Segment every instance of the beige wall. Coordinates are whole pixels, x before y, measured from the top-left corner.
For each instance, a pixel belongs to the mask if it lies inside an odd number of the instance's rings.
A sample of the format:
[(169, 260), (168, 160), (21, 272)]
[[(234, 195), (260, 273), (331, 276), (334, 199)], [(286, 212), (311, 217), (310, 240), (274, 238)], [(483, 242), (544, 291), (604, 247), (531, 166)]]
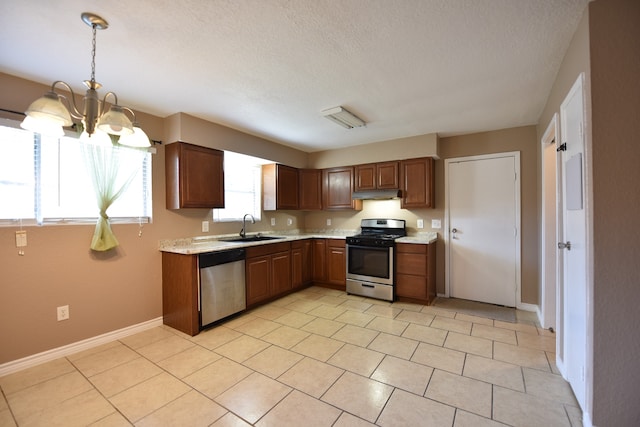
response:
[[(537, 221), (538, 204), (536, 194), (537, 179), (536, 158), (538, 149), (535, 127), (531, 126), (444, 138), (440, 138), (440, 152), (441, 160), (435, 161), (436, 199), (436, 210), (444, 214), (444, 160), (452, 158), (513, 151), (519, 151), (521, 164), (521, 289), (522, 303), (538, 304), (539, 295), (538, 284), (538, 239), (539, 229)], [(440, 240), (437, 247), (437, 273), (438, 292), (444, 292), (444, 269), (445, 249), (444, 242)]]
[(593, 227), (594, 260), (593, 265), (594, 306), (593, 317), (593, 423), (598, 426), (619, 425), (640, 425), (640, 407), (637, 402), (640, 388), (640, 312), (637, 305), (640, 300), (640, 227), (638, 223), (640, 216), (640, 169), (637, 164), (640, 158), (640, 3), (636, 0), (598, 0), (590, 3), (589, 12), (592, 118)]

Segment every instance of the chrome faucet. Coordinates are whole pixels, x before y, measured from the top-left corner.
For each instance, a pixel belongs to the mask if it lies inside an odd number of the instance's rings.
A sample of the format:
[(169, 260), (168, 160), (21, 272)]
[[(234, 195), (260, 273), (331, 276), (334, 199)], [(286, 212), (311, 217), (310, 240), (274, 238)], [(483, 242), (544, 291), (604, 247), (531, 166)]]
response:
[(241, 238), (245, 238), (246, 236), (246, 220), (247, 216), (251, 217), (251, 223), (254, 224), (255, 224), (255, 218), (250, 214), (245, 214), (243, 218), (243, 225), (241, 230), (239, 234), (240, 234)]

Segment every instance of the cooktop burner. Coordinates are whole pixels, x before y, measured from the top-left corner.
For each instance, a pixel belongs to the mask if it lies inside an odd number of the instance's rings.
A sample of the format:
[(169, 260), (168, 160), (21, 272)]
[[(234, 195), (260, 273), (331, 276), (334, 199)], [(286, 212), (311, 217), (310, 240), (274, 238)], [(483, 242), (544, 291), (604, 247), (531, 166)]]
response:
[(366, 244), (380, 246), (392, 246), (394, 240), (400, 237), (406, 236), (405, 220), (381, 219), (363, 219), (361, 222), (361, 233), (346, 238), (346, 243), (351, 245), (360, 244)]

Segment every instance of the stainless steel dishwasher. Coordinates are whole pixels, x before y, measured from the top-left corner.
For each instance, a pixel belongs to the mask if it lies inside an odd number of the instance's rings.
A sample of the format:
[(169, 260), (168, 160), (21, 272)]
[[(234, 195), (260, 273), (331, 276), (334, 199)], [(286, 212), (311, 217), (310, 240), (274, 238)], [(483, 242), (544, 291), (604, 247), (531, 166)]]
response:
[(221, 319), (244, 310), (246, 306), (245, 271), (245, 249), (233, 249), (224, 251), (202, 254), (198, 257), (200, 276), (199, 297), (200, 330)]

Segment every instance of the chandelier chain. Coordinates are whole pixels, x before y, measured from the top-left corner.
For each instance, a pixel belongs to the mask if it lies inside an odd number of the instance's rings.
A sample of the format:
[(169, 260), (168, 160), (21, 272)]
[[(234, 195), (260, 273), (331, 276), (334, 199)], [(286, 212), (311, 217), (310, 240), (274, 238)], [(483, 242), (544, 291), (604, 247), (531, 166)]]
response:
[(92, 27), (93, 38), (92, 39), (92, 54), (91, 73), (91, 82), (95, 82), (95, 66), (96, 44), (96, 25), (95, 23), (91, 25)]

